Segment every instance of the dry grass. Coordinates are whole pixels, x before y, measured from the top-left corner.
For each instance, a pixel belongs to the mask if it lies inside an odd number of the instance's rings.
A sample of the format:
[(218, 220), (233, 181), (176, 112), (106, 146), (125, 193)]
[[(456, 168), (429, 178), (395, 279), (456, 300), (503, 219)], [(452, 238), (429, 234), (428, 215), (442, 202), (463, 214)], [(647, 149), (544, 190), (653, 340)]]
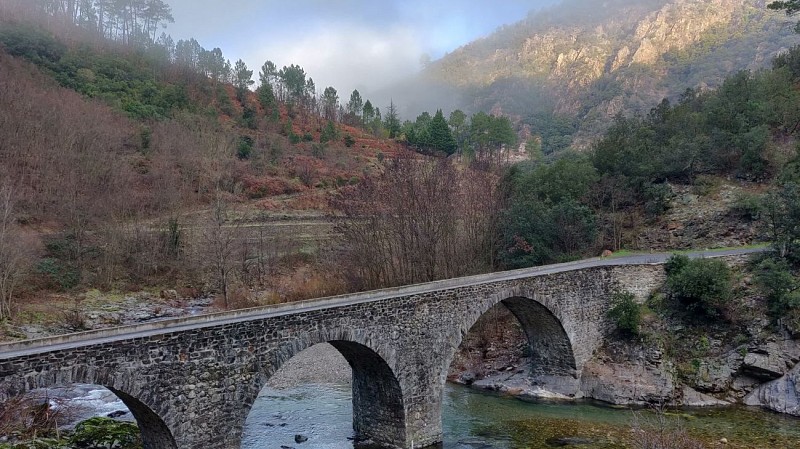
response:
[[(0, 403), (0, 435), (11, 436), (22, 439), (40, 436), (46, 436), (57, 435), (59, 425), (73, 420), (79, 410), (69, 406), (63, 401), (48, 397), (47, 392), (37, 392), (12, 398)], [(50, 406), (55, 402), (57, 407)]]

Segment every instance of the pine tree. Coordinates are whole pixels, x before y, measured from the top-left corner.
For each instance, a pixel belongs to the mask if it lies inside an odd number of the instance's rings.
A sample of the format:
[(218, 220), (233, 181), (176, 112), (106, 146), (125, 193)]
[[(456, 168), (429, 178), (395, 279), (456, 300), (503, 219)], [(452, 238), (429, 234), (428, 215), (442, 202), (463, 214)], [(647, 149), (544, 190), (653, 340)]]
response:
[(428, 145), (435, 150), (444, 152), (449, 155), (453, 154), (456, 150), (458, 146), (443, 115), (442, 110), (438, 110), (428, 126)]

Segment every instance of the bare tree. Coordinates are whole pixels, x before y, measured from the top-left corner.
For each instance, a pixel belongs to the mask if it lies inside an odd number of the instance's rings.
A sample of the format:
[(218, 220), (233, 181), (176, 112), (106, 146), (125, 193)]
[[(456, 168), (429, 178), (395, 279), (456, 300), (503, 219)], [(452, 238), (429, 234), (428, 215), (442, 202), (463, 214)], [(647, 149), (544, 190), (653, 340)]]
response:
[(343, 237), (343, 272), (355, 289), (374, 288), (423, 282), (484, 272), (491, 269), (494, 225), (496, 221), (496, 180), (486, 173), (459, 169), (446, 160), (425, 160), (406, 156), (390, 161), (380, 178), (369, 179), (341, 194), (334, 204), (339, 212), (337, 230)]
[(212, 280), (222, 295), (225, 309), (229, 307), (229, 296), (232, 283), (235, 277), (235, 272), (237, 261), (237, 248), (236, 244), (239, 234), (240, 227), (233, 222), (233, 214), (229, 204), (219, 191), (212, 202), (209, 220), (204, 230), (204, 237), (206, 248), (206, 259)]
[(8, 319), (12, 312), (12, 302), (19, 284), (26, 274), (32, 264), (32, 251), (29, 243), (23, 238), (17, 225), (14, 213), (13, 193), (11, 187), (5, 186), (0, 189), (0, 320)]

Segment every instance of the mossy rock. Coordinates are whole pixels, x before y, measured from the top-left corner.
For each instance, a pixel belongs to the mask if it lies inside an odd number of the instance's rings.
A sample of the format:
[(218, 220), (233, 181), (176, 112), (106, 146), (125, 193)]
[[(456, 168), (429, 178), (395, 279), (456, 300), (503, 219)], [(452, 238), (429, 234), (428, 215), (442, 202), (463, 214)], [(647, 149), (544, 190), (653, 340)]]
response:
[(69, 440), (71, 447), (90, 449), (142, 449), (142, 444), (140, 431), (136, 424), (128, 422), (117, 421), (109, 418), (97, 417), (82, 422), (77, 425), (73, 434)]

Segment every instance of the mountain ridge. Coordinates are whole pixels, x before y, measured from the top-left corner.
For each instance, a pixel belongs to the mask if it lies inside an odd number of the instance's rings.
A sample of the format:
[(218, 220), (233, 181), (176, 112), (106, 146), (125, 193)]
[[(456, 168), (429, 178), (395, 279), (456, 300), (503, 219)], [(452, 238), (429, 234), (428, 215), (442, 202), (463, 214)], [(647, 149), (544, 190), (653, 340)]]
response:
[[(461, 98), (453, 108), (501, 112), (516, 118), (523, 128), (530, 127), (534, 135), (545, 135), (552, 119), (565, 118), (572, 122), (571, 143), (578, 148), (585, 147), (606, 129), (616, 115), (644, 114), (664, 98), (676, 99), (687, 89), (714, 89), (728, 76), (740, 70), (757, 70), (768, 66), (773, 57), (791, 47), (796, 41), (780, 14), (767, 10), (765, 0), (650, 0), (643, 2), (627, 0), (609, 0), (596, 7), (584, 0), (572, 0), (530, 15), (522, 21), (503, 27), (493, 34), (463, 46), (429, 65), (419, 78), (420, 84), (439, 85), (454, 89)], [(563, 144), (549, 147), (545, 141), (546, 153), (563, 149)]]

